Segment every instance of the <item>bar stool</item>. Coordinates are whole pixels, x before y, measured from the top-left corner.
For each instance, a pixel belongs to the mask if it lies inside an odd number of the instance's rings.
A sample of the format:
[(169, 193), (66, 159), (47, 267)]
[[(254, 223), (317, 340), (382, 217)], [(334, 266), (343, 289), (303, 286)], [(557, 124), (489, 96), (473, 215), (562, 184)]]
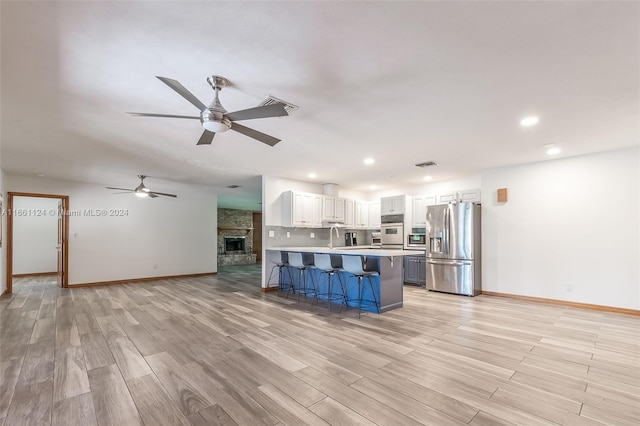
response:
[[(289, 266), (288, 262), (283, 260), (282, 257), (283, 252), (279, 251), (269, 251), (269, 260), (273, 265), (271, 269), (269, 277), (267, 281), (268, 286), (271, 282), (272, 277), (276, 267), (278, 271), (278, 297), (281, 291), (284, 291), (285, 287), (287, 290), (287, 298), (290, 291), (295, 293), (295, 289), (292, 276), (290, 271), (288, 267)], [(289, 282), (285, 283), (283, 280), (283, 269), (287, 271), (289, 276)]]
[[(331, 309), (332, 300), (341, 300), (339, 313), (340, 312), (344, 303), (346, 306), (347, 298), (346, 289), (339, 273), (341, 269), (337, 268), (334, 268), (331, 263), (331, 258), (329, 254), (314, 253), (314, 268), (320, 270), (320, 278), (323, 274), (327, 274), (327, 292), (326, 294), (329, 304), (328, 308)], [(337, 275), (341, 290), (341, 294), (333, 294), (332, 287), (332, 277), (336, 276)], [(319, 297), (325, 295), (320, 292), (320, 287), (321, 277), (316, 289)]]
[[(349, 255), (342, 255), (343, 270), (351, 275), (347, 280), (347, 289), (349, 281), (353, 278), (357, 278), (358, 290), (358, 318), (360, 318), (362, 306), (363, 302), (373, 303), (378, 313), (380, 313), (380, 305), (375, 295), (375, 291), (371, 277), (378, 276), (378, 272), (374, 271), (365, 271), (363, 268), (363, 261), (361, 256)], [(373, 300), (363, 300), (362, 296), (363, 290), (363, 278), (367, 279), (372, 294)]]
[[(302, 253), (296, 252), (288, 252), (288, 258), (289, 266), (295, 268), (299, 271), (298, 301), (299, 302), (302, 291), (304, 291), (305, 297), (309, 297), (309, 289), (307, 285), (306, 272), (311, 266), (304, 264), (303, 260)], [(317, 292), (313, 278), (311, 275), (311, 292), (314, 298), (317, 299)]]

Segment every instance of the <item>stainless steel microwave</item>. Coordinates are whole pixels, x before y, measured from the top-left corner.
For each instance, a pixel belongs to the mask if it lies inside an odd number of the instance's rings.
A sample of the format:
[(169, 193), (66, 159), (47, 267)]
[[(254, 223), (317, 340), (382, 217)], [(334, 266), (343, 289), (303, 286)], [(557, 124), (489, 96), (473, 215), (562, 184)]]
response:
[(426, 234), (408, 234), (408, 239), (407, 246), (427, 247), (426, 246)]

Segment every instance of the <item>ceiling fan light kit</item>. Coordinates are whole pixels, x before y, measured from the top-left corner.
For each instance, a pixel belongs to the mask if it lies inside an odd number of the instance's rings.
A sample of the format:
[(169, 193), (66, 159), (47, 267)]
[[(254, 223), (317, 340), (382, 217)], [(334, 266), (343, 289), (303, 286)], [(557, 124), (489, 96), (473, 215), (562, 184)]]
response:
[(222, 105), (219, 99), (219, 92), (229, 83), (226, 78), (212, 74), (206, 79), (216, 93), (212, 103), (207, 107), (178, 81), (164, 77), (156, 76), (163, 82), (200, 110), (200, 116), (190, 116), (142, 113), (129, 113), (137, 116), (192, 119), (200, 119), (204, 131), (196, 145), (210, 145), (216, 133), (221, 133), (232, 130), (250, 137), (271, 146), (277, 144), (281, 140), (274, 137), (236, 123), (237, 121), (262, 118), (288, 116), (284, 103), (278, 102), (229, 113)]
[(144, 185), (144, 179), (148, 176), (142, 175), (138, 175), (138, 178), (140, 178), (140, 184), (134, 189), (129, 189), (113, 187), (105, 187), (108, 189), (123, 191), (125, 191), (120, 193), (132, 193), (136, 196), (140, 198), (156, 198), (159, 196), (164, 196), (168, 197), (177, 198), (177, 195), (173, 194), (152, 191)]

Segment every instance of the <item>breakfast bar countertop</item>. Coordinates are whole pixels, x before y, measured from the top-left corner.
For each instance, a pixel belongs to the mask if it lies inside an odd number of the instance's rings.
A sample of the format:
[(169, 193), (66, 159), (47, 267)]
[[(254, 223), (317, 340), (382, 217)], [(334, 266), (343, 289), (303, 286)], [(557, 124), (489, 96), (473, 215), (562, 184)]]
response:
[(330, 248), (326, 246), (314, 246), (310, 247), (270, 247), (265, 250), (272, 250), (309, 253), (323, 253), (341, 255), (356, 255), (376, 257), (386, 257), (409, 256), (424, 255), (424, 250), (414, 250), (388, 249), (380, 248), (373, 246), (362, 246), (338, 247)]

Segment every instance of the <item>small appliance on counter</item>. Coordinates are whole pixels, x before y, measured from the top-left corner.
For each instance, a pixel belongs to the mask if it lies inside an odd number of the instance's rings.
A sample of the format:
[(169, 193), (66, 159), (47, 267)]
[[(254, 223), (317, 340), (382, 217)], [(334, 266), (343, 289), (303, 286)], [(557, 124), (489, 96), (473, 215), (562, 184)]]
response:
[(357, 233), (355, 232), (345, 232), (345, 246), (357, 246)]
[(375, 231), (371, 233), (371, 245), (374, 246), (380, 246), (382, 245), (381, 236), (381, 232), (377, 231)]

